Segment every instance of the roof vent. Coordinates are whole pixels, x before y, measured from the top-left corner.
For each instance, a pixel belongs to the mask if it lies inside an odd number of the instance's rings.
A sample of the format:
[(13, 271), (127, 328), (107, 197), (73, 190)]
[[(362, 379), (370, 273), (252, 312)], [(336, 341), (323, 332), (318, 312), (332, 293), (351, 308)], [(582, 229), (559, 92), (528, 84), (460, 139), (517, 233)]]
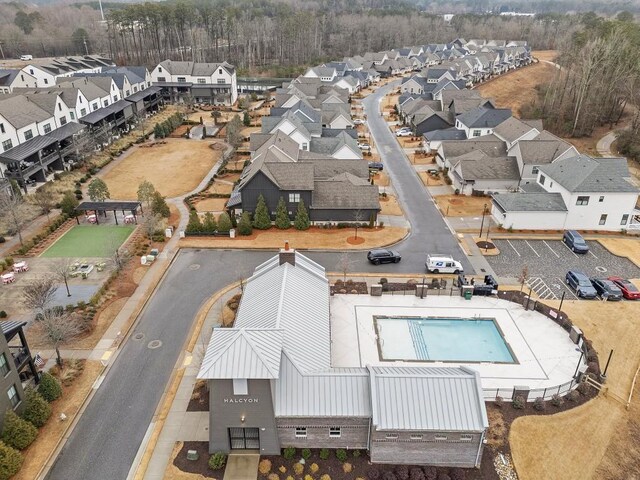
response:
[(288, 263), (295, 266), (295, 250), (290, 248), (288, 241), (285, 241), (284, 248), (280, 249), (279, 256), (279, 265), (283, 265), (284, 263)]

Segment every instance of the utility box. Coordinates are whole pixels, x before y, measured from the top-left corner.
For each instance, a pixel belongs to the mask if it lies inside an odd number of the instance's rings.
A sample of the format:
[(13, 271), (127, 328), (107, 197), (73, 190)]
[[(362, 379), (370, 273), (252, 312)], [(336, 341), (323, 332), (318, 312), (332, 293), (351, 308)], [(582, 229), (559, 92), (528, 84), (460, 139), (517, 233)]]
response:
[(415, 292), (416, 297), (418, 297), (422, 298), (427, 297), (427, 295), (428, 285), (418, 284), (416, 284), (416, 294)]
[(474, 287), (473, 285), (462, 285), (461, 290), (461, 296), (463, 296), (466, 300), (470, 300), (471, 299), (473, 295)]
[(187, 460), (193, 461), (197, 461), (199, 458), (198, 452), (195, 450), (188, 450), (187, 453)]
[(370, 290), (370, 295), (373, 296), (382, 296), (382, 285), (380, 284), (372, 284)]
[(232, 239), (236, 237), (236, 233), (235, 228), (234, 230), (233, 228), (229, 230), (229, 235), (231, 239), (232, 237)]
[(577, 327), (574, 325), (569, 332), (571, 341), (575, 344), (578, 344), (583, 335), (581, 330)]

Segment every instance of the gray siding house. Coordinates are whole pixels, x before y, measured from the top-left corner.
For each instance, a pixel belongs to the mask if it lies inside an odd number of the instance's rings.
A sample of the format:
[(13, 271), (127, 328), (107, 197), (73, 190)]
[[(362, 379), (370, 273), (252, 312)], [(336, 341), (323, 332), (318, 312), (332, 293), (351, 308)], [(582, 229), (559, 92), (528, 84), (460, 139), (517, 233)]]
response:
[(210, 452), (254, 449), (265, 455), (279, 455), (282, 447), (367, 449), (373, 462), (470, 467), (479, 467), (488, 422), (478, 373), (465, 367), (396, 367), (392, 366), (333, 368), (331, 364), (330, 305), (329, 283), (323, 267), (286, 246), (277, 256), (258, 266), (246, 284), (233, 328), (214, 328), (198, 376), (210, 384)]

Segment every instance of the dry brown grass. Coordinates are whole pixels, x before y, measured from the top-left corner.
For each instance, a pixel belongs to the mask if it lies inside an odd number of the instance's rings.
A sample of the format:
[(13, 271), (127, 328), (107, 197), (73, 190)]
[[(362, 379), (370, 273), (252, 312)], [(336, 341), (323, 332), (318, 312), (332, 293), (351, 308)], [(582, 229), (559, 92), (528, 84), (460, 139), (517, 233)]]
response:
[(325, 249), (330, 250), (365, 249), (389, 245), (397, 242), (406, 236), (407, 229), (399, 227), (387, 227), (383, 228), (369, 229), (358, 229), (358, 236), (365, 239), (364, 243), (355, 245), (351, 244), (346, 240), (354, 235), (354, 229), (350, 228), (340, 229), (322, 229), (313, 227), (307, 231), (299, 231), (294, 229), (282, 230), (272, 229), (265, 231), (254, 230), (253, 235), (237, 237), (233, 239), (224, 237), (189, 237), (180, 240), (180, 248), (267, 248), (271, 249), (281, 248), (287, 240), (293, 247), (299, 249)]
[(420, 155), (416, 154), (412, 154), (410, 158), (412, 164), (419, 165), (424, 165), (435, 164), (435, 157), (431, 155), (428, 156), (420, 154)]
[(226, 204), (228, 200), (227, 198), (208, 198), (198, 201), (194, 205), (198, 212), (219, 212), (223, 211)]
[(437, 205), (445, 216), (456, 217), (481, 216), (485, 205), (489, 208), (491, 203), (489, 198), (460, 195), (439, 195), (433, 197)]
[(214, 182), (210, 187), (205, 190), (205, 193), (216, 194), (230, 194), (233, 188), (232, 184), (218, 182)]
[(487, 409), (487, 413), (489, 421), (489, 428), (487, 434), (487, 439), (488, 445), (497, 450), (500, 450), (504, 445), (506, 440), (507, 428), (501, 410), (498, 408), (493, 406)]
[(402, 215), (403, 213), (401, 208), (398, 202), (396, 197), (393, 195), (387, 195), (385, 199), (383, 196), (380, 200), (381, 210), (380, 215)]
[[(63, 396), (52, 404), (52, 415), (46, 425), (40, 429), (37, 439), (28, 449), (23, 452), (25, 458), (22, 468), (18, 474), (11, 479), (16, 480), (31, 480), (38, 477), (38, 473), (61, 440), (65, 430), (73, 420), (84, 400), (89, 393), (93, 384), (103, 368), (102, 364), (98, 361), (87, 361), (81, 375), (77, 377), (72, 385), (63, 388)], [(64, 421), (60, 420), (60, 413), (64, 413), (68, 418)]]
[(516, 117), (520, 117), (520, 109), (536, 100), (538, 94), (535, 87), (548, 82), (552, 79), (558, 70), (553, 66), (546, 63), (540, 62), (513, 71), (509, 73), (496, 78), (486, 83), (479, 85), (475, 88), (483, 97), (491, 98), (495, 100), (497, 106), (501, 108), (510, 108)]
[(107, 183), (112, 198), (123, 200), (137, 200), (137, 189), (140, 182), (147, 179), (165, 196), (170, 198), (187, 193), (194, 189), (209, 171), (221, 155), (221, 151), (209, 148), (211, 142), (182, 139), (166, 139), (167, 143), (149, 148), (137, 148), (116, 166), (103, 176), (103, 180)]
[(390, 182), (389, 176), (385, 173), (383, 172), (379, 172), (373, 176), (374, 182), (376, 185), (383, 186), (389, 186)]
[(129, 297), (123, 297), (115, 300), (108, 304), (95, 318), (94, 328), (89, 335), (73, 341), (69, 348), (76, 349), (89, 349), (95, 347), (127, 301)]
[(533, 57), (534, 57), (540, 60), (553, 61), (558, 57), (559, 53), (557, 50), (544, 50), (540, 51), (533, 51), (532, 53)]
[(630, 238), (602, 238), (597, 240), (613, 254), (629, 258), (633, 262), (640, 267), (640, 243), (638, 239)]
[(420, 179), (425, 186), (440, 186), (447, 185), (441, 175), (435, 177), (427, 172), (418, 172)]

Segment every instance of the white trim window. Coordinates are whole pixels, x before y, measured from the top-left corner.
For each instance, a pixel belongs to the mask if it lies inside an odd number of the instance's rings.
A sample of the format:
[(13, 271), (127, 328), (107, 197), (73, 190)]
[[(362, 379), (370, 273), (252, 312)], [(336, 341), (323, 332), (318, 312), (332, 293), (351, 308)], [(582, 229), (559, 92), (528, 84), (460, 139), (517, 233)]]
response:
[(0, 373), (4, 378), (10, 372), (10, 368), (7, 359), (6, 355), (2, 352), (0, 355)]
[(423, 435), (421, 434), (411, 434), (410, 436), (410, 440), (418, 441), (423, 439)]
[(334, 438), (340, 438), (341, 436), (341, 427), (330, 427), (329, 430), (329, 437)]
[(461, 434), (460, 437), (460, 441), (467, 442), (468, 442), (472, 441), (473, 437), (471, 434)]
[(388, 440), (397, 440), (399, 437), (399, 435), (394, 433), (389, 433), (391, 434), (386, 434), (385, 438)]
[(14, 408), (20, 403), (20, 398), (17, 392), (15, 385), (13, 385), (7, 390), (7, 394), (9, 399), (13, 409)]
[(448, 439), (447, 435), (441, 434), (436, 434), (434, 437), (435, 440), (438, 441), (445, 441)]
[(306, 438), (307, 436), (307, 428), (305, 427), (295, 427), (295, 437), (298, 438)]
[(300, 194), (298, 193), (290, 193), (289, 196), (289, 203), (299, 203), (300, 201)]

